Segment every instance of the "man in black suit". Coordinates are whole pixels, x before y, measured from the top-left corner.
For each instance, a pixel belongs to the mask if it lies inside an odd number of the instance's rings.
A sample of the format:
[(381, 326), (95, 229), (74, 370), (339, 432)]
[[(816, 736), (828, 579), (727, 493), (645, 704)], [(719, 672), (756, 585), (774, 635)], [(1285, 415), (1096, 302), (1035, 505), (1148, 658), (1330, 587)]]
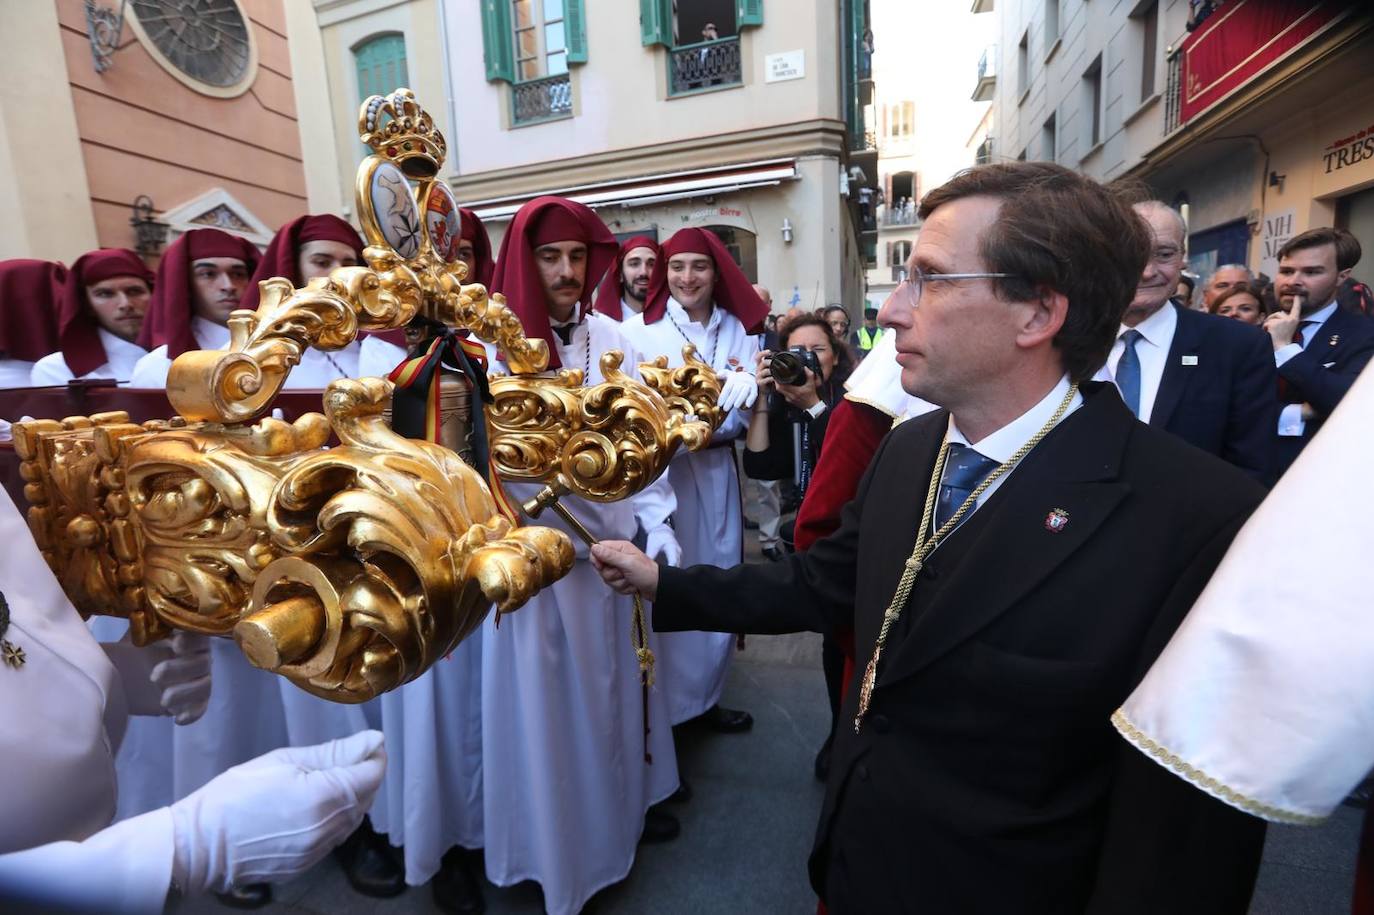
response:
[(1374, 355), (1374, 321), (1339, 308), (1335, 293), (1361, 258), (1360, 242), (1343, 230), (1325, 227), (1308, 230), (1292, 239), (1278, 251), (1279, 266), (1275, 286), (1280, 308), (1267, 318), (1263, 328), (1269, 332), (1280, 379), (1277, 391), (1282, 407), (1277, 427), (1277, 473), (1285, 472), (1326, 420)]
[(1260, 329), (1176, 305), (1170, 300), (1183, 272), (1185, 227), (1179, 214), (1161, 201), (1145, 201), (1134, 206), (1153, 234), (1153, 248), (1106, 362), (1096, 379), (1116, 381), (1126, 404), (1143, 421), (1174, 434), (1191, 444), (1220, 457), (1267, 484), (1274, 476), (1274, 429), (1279, 413), (1272, 394), (1278, 381), (1270, 341)]
[(1263, 495), (1263, 488), (1230, 466), (1134, 419), (1112, 386), (1086, 381), (1103, 361), (1150, 252), (1150, 233), (1128, 205), (1096, 182), (1048, 162), (978, 166), (928, 194), (922, 203), (923, 228), (905, 281), (883, 307), (883, 322), (895, 332), (904, 389), (947, 408), (901, 424), (883, 441), (836, 533), (782, 563), (734, 568), (661, 569), (625, 542), (599, 544), (592, 561), (612, 587), (652, 599), (654, 627), (768, 633), (854, 626), (857, 670), (844, 701), (809, 875), (833, 915), (900, 911), (1002, 913), (1244, 913), (1263, 842), (1263, 824), (1198, 791), (1118, 738), (1108, 719), (1149, 667), (1205, 583), (1235, 532)]

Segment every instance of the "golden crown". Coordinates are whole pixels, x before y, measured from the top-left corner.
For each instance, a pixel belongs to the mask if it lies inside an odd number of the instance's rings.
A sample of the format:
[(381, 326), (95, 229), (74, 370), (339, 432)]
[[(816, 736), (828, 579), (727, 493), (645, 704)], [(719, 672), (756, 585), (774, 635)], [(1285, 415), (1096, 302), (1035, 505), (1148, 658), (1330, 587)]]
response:
[(414, 92), (407, 88), (398, 88), (388, 96), (372, 95), (361, 104), (359, 120), (359, 134), (362, 141), (377, 154), (394, 163), (410, 178), (429, 178), (436, 175), (446, 156), (446, 142), (442, 134), (435, 126), (432, 118), (415, 100)]

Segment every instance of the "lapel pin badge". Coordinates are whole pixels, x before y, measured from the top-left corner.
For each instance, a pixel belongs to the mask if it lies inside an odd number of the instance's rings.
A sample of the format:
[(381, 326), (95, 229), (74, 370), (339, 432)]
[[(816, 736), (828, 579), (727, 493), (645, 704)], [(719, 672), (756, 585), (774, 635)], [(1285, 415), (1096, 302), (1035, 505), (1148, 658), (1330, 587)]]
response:
[(1339, 334), (1333, 334), (1330, 338), (1328, 344), (1330, 346), (1334, 346), (1338, 345), (1340, 338)]
[(1184, 366), (1197, 366), (1199, 363), (1199, 359), (1197, 355), (1183, 355), (1181, 358), (1181, 364)]
[(1067, 511), (1061, 508), (1057, 508), (1048, 513), (1044, 521), (1044, 526), (1047, 531), (1057, 534), (1063, 532), (1069, 521), (1069, 515)]

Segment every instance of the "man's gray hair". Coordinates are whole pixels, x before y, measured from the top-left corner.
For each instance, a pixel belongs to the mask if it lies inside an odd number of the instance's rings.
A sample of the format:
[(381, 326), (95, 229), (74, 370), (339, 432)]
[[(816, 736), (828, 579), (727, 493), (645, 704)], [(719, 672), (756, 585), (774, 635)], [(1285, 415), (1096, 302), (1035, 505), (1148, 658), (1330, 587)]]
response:
[(1156, 199), (1150, 199), (1133, 204), (1138, 211), (1149, 210), (1158, 210), (1166, 212), (1173, 216), (1178, 228), (1178, 238), (1181, 246), (1186, 243), (1187, 235), (1187, 226), (1181, 214), (1175, 208), (1164, 202)]
[(1247, 283), (1254, 282), (1254, 276), (1248, 265), (1232, 263), (1218, 266), (1208, 278), (1208, 285), (1210, 286), (1213, 279), (1221, 272), (1225, 270), (1238, 270), (1243, 272)]

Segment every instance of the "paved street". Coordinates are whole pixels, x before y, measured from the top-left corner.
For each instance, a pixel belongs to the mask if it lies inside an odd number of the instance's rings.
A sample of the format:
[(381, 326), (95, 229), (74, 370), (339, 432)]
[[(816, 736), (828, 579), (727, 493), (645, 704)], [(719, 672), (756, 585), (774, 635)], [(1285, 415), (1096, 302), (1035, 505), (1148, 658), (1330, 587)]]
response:
[[(824, 692), (819, 667), (819, 638), (812, 635), (751, 637), (731, 670), (724, 704), (751, 710), (757, 722), (751, 734), (732, 736), (715, 735), (689, 728), (679, 734), (680, 765), (696, 792), (692, 802), (679, 808), (683, 835), (672, 844), (644, 847), (628, 880), (597, 895), (586, 911), (600, 915), (700, 915), (718, 913), (811, 913), (815, 907), (803, 867), (822, 797), (821, 787), (811, 776), (812, 755), (823, 737), (826, 721)], [(1256, 915), (1342, 915), (1348, 911), (1360, 812), (1344, 807), (1321, 828), (1271, 827), (1252, 912)], [(371, 900), (352, 892), (332, 859), (304, 878), (278, 889), (277, 903), (262, 912), (331, 915), (437, 912), (427, 888), (412, 888), (394, 900)], [(539, 889), (529, 884), (507, 889), (487, 886), (488, 911), (494, 915), (534, 915), (542, 910)], [(176, 906), (177, 912), (234, 911), (209, 902)]]

